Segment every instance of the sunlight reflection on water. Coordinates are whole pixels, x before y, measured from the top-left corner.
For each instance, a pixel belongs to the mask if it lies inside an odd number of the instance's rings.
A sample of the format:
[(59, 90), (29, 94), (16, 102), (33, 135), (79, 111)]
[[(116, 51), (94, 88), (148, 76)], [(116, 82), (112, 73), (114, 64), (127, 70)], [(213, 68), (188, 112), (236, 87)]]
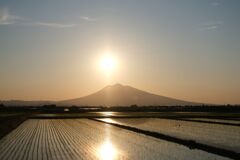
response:
[(98, 153), (101, 160), (112, 160), (117, 159), (118, 154), (118, 150), (117, 149), (109, 139), (106, 139), (100, 147), (99, 146)]
[(114, 114), (114, 112), (101, 112), (101, 114), (103, 114), (105, 116), (113, 116)]
[[(115, 144), (114, 145), (114, 141), (111, 138), (111, 127), (107, 125), (104, 129), (105, 129), (105, 139), (104, 137), (103, 141), (100, 145), (97, 150), (97, 152), (99, 159), (104, 160), (114, 160), (120, 158), (118, 157), (119, 155), (119, 151)], [(115, 122), (110, 118), (106, 118), (108, 122)]]
[(112, 123), (114, 123), (117, 122), (112, 119), (110, 118), (105, 118), (100, 120), (103, 120), (101, 121)]

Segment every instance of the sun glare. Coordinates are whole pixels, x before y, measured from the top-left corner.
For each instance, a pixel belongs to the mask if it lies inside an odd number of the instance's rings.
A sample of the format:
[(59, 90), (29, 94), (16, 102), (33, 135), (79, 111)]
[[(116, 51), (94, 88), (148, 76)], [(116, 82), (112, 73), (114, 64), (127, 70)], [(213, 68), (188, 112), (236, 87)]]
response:
[(106, 55), (103, 57), (102, 58), (100, 62), (101, 69), (102, 69), (106, 72), (108, 73), (113, 71), (115, 69), (116, 65), (116, 61), (114, 57), (110, 55)]

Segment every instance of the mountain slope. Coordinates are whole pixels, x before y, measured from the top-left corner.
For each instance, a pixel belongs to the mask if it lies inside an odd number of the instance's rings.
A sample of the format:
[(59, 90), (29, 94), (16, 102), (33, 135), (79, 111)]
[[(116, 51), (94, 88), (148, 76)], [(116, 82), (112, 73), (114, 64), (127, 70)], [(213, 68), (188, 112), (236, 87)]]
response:
[(16, 100), (6, 100), (4, 101), (0, 101), (0, 104), (4, 104), (6, 106), (40, 106), (44, 105), (53, 104), (56, 102), (52, 101), (32, 101)]
[(176, 99), (162, 96), (153, 94), (143, 91), (137, 89), (129, 86), (124, 86), (120, 84), (114, 84), (116, 85), (108, 86), (97, 92), (87, 96), (79, 98), (68, 100), (61, 101), (56, 105), (64, 105), (93, 106), (128, 106), (133, 105), (135, 104), (140, 106), (157, 105), (164, 105), (168, 106), (179, 105), (197, 105), (198, 103), (189, 102)]

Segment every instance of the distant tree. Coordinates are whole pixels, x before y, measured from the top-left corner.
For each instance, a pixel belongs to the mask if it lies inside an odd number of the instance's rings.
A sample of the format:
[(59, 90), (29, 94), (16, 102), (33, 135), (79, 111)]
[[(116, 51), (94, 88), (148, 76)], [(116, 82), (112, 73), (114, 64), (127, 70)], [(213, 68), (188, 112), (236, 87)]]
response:
[(69, 110), (74, 112), (79, 110), (80, 109), (76, 106), (71, 106), (69, 109)]
[(56, 105), (54, 104), (50, 104), (48, 105), (43, 105), (43, 108), (49, 109), (56, 108)]
[(137, 108), (138, 107), (135, 103), (134, 105), (129, 106), (132, 108)]

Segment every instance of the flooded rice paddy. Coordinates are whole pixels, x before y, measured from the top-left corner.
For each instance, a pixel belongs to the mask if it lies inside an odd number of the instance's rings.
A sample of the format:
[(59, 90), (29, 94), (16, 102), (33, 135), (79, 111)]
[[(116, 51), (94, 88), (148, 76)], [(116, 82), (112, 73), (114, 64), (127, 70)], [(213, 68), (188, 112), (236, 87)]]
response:
[(110, 123), (115, 123), (123, 125), (131, 126), (149, 131), (154, 131), (176, 137), (193, 140), (233, 151), (237, 153), (240, 151), (240, 128), (236, 126), (219, 125), (194, 122), (182, 121), (166, 119), (150, 118), (128, 119), (116, 119), (104, 118), (100, 122), (93, 119), (28, 119), (13, 131), (0, 140), (0, 159), (5, 160), (9, 159), (13, 160), (28, 159), (41, 160), (50, 159), (55, 160), (60, 159), (64, 160), (69, 159), (85, 159), (89, 160), (94, 159), (106, 160), (121, 159), (160, 159), (164, 160), (171, 159), (193, 159), (197, 160), (206, 159), (231, 159), (231, 157), (223, 156), (199, 149), (192, 149), (183, 145), (139, 133), (112, 125)]
[(100, 120), (134, 127), (146, 130), (158, 132), (175, 137), (178, 137), (184, 139), (192, 140), (206, 144), (238, 152), (240, 151), (240, 127), (227, 125), (213, 124), (201, 123), (193, 121), (187, 121), (168, 119), (153, 118), (125, 119), (109, 119), (101, 119)]

